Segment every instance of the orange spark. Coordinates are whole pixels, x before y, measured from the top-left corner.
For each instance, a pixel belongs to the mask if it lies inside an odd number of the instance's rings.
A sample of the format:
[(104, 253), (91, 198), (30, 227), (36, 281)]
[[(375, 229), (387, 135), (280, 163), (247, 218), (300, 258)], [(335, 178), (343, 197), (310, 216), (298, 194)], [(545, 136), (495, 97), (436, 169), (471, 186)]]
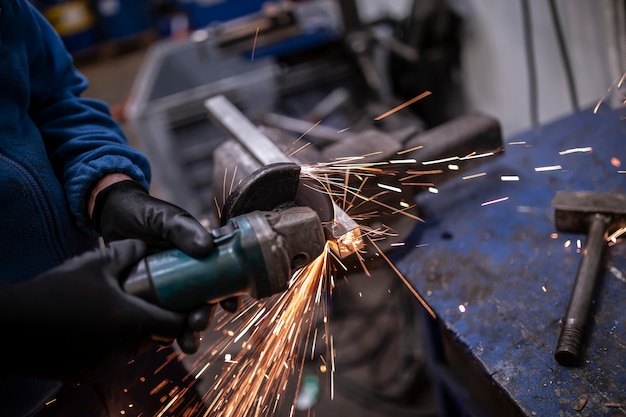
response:
[(462, 177), (463, 180), (473, 179), (476, 178), (488, 175), (484, 172), (480, 173), (479, 173)]
[(419, 95), (405, 102), (386, 112), (376, 117), (374, 120), (378, 121), (398, 111), (403, 109), (416, 102), (432, 94), (431, 93), (430, 91), (425, 91)]
[(400, 151), (397, 152), (398, 155), (400, 155), (411, 152), (417, 150), (421, 149), (425, 146), (421, 145), (417, 145), (419, 146), (415, 146), (415, 147)]
[(256, 30), (254, 39), (252, 52), (251, 55), (251, 60), (253, 61), (254, 59), (256, 47), (259, 31), (259, 27), (257, 27)]
[(297, 143), (299, 141), (304, 137), (322, 122), (320, 120), (318, 121), (303, 133), (302, 132), (301, 136), (296, 139), (293, 143)]
[(372, 244), (379, 254), (387, 263), (406, 286), (409, 290), (417, 299), (433, 318), (436, 318), (436, 314), (432, 309), (421, 296), (417, 291), (390, 260), (380, 249), (373, 240), (370, 239), (370, 243)]

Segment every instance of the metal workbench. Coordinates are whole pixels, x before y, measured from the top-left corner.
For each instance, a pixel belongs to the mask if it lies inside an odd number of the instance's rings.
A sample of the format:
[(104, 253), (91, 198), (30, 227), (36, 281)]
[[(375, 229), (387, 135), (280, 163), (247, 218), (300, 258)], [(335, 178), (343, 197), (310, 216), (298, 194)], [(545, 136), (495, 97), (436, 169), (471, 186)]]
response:
[[(554, 358), (554, 351), (581, 255), (578, 242), (584, 245), (585, 235), (558, 233), (554, 225), (554, 211), (550, 203), (558, 190), (581, 190), (626, 193), (626, 109), (601, 106), (596, 115), (589, 109), (509, 138), (503, 156), (495, 157), (476, 170), (476, 174), (486, 174), (468, 179), (456, 178), (442, 186), (437, 194), (425, 193), (417, 197), (426, 222), (416, 228), (396, 264), (437, 314), (436, 320), (425, 314), (430, 335), (428, 339), (430, 368), (443, 415), (494, 416), (626, 416), (626, 241), (607, 248), (583, 347), (582, 362), (576, 367), (560, 366)], [(501, 176), (518, 176), (519, 181), (503, 181)]]

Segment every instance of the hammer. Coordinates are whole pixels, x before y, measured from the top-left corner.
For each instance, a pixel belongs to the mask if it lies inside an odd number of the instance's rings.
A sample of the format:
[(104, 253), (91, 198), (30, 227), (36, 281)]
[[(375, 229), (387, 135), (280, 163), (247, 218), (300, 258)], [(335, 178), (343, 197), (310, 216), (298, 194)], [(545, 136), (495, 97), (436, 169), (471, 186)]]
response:
[(626, 222), (626, 194), (577, 191), (563, 191), (557, 193), (551, 203), (555, 209), (555, 222), (557, 230), (565, 232), (582, 233), (587, 232), (587, 237), (580, 262), (555, 353), (555, 358), (561, 365), (572, 366), (578, 364), (584, 331), (592, 300), (593, 292), (604, 250), (607, 245), (606, 240), (607, 233), (618, 228)]

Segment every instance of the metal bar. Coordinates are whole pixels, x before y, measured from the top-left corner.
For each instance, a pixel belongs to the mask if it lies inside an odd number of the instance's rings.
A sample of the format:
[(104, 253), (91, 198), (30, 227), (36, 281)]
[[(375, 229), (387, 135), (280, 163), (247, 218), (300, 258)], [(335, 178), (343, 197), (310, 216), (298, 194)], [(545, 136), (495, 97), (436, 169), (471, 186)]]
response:
[(235, 139), (263, 165), (283, 162), (295, 162), (287, 156), (266, 136), (236, 107), (223, 95), (219, 95), (208, 99), (204, 104), (214, 122), (221, 128)]
[(577, 364), (579, 360), (583, 336), (591, 305), (595, 284), (597, 279), (603, 252), (606, 246), (605, 235), (607, 227), (610, 221), (610, 217), (602, 214), (593, 214), (590, 219), (589, 232), (569, 302), (555, 353), (556, 360), (562, 365), (573, 366)]

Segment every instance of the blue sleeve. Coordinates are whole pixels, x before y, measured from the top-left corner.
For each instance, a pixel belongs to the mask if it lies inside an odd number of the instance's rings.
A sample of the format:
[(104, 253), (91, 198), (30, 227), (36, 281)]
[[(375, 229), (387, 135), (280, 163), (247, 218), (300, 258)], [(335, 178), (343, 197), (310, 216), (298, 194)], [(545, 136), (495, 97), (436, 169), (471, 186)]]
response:
[(87, 80), (74, 67), (72, 57), (67, 51), (57, 33), (31, 4), (24, 7), (24, 34), (29, 56), (30, 88), (31, 92), (29, 114), (40, 130), (50, 160), (57, 176), (63, 184), (71, 210), (81, 225), (88, 224), (87, 203), (90, 191), (98, 180), (109, 173), (125, 173), (148, 188), (150, 179), (150, 169), (148, 160), (143, 154), (129, 146), (126, 137), (118, 124), (111, 116), (107, 105), (101, 101), (79, 97), (87, 87)]

